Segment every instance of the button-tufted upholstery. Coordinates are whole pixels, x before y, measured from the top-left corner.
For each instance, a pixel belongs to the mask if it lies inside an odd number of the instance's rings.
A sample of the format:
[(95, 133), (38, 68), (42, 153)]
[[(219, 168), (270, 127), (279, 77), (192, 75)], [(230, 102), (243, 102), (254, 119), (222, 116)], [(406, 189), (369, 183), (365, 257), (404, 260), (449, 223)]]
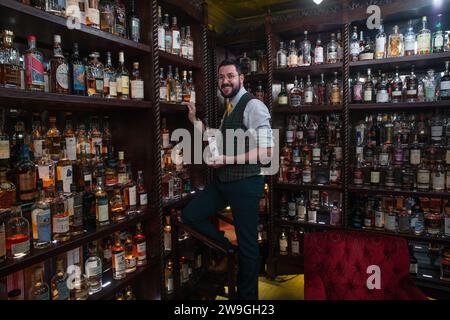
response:
[[(426, 299), (425, 295), (417, 288), (409, 276), (409, 254), (406, 240), (399, 237), (378, 235), (347, 231), (333, 231), (331, 232), (314, 232), (305, 234), (304, 245), (305, 295), (305, 299), (323, 300), (327, 299), (334, 300), (418, 300)], [(368, 289), (367, 280), (373, 275), (373, 271), (368, 273), (367, 268), (372, 265), (380, 266), (381, 289)]]

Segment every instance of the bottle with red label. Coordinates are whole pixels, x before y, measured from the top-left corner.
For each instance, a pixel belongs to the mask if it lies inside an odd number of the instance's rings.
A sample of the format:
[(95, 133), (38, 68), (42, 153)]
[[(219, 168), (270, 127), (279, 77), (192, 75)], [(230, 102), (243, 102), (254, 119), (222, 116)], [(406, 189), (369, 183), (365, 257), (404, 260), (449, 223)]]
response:
[(44, 58), (42, 53), (36, 49), (36, 36), (31, 35), (27, 37), (29, 49), (25, 53), (24, 61), (25, 63), (25, 87), (27, 90), (40, 91), (44, 91), (45, 84), (44, 81)]
[(136, 228), (136, 232), (133, 238), (135, 257), (137, 257), (137, 266), (139, 267), (144, 266), (147, 264), (146, 253), (146, 238), (142, 230), (142, 228), (141, 223), (138, 223)]
[(147, 190), (144, 183), (144, 180), (142, 171), (140, 170), (138, 173), (137, 186), (137, 190), (139, 201), (139, 205), (138, 210), (140, 213), (146, 210), (148, 201), (147, 196)]

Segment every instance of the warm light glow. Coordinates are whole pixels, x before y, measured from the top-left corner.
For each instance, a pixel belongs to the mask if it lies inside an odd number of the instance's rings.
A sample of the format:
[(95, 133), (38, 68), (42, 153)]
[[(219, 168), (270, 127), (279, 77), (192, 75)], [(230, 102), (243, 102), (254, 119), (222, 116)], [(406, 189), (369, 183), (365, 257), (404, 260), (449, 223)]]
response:
[(313, 0), (314, 3), (318, 5), (320, 5), (321, 4), (323, 0)]

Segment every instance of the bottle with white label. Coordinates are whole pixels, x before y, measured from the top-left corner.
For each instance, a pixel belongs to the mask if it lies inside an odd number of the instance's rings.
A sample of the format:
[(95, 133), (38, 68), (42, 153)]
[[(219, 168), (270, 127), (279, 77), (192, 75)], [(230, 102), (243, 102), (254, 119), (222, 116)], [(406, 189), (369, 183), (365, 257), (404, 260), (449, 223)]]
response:
[(118, 280), (122, 279), (126, 277), (126, 272), (125, 251), (124, 247), (122, 244), (120, 239), (119, 232), (115, 232), (115, 241), (111, 251), (112, 253), (112, 267), (113, 279)]
[(450, 78), (449, 67), (450, 61), (446, 61), (445, 66), (445, 70), (443, 75), (440, 80), (440, 93), (439, 95), (441, 100), (450, 100)]
[(375, 59), (381, 59), (386, 57), (386, 51), (387, 39), (385, 31), (384, 33), (383, 21), (381, 20), (378, 34), (376, 36), (375, 56)]
[(52, 224), (52, 237), (54, 241), (63, 242), (70, 240), (70, 218), (68, 210), (67, 200), (64, 195), (63, 188), (63, 181), (59, 180), (56, 183), (56, 194), (51, 204)]
[(299, 256), (300, 254), (300, 236), (299, 231), (294, 229), (291, 233), (291, 255), (294, 256)]
[(103, 177), (98, 177), (97, 180), (97, 188), (95, 193), (96, 201), (96, 222), (97, 226), (101, 226), (108, 225), (110, 222), (109, 211), (109, 207), (108, 196), (104, 189), (104, 186)]
[(32, 224), (33, 246), (35, 248), (40, 249), (48, 247), (52, 244), (51, 214), (49, 202), (49, 199), (45, 197), (45, 192), (43, 188), (43, 183), (41, 178), (37, 182), (37, 188), (39, 192), (39, 197), (31, 213)]
[(422, 55), (431, 53), (431, 31), (427, 28), (426, 23), (427, 25), (427, 17), (423, 15), (422, 20), (422, 29), (418, 32), (417, 37), (417, 54)]
[(7, 253), (8, 257), (13, 258), (20, 258), (29, 254), (30, 252), (30, 230), (29, 223), (27, 219), (23, 218), (22, 214), (22, 210), (20, 206), (16, 206), (11, 208), (11, 214), (9, 219), (6, 225), (6, 243)]
[(139, 68), (139, 62), (134, 62), (133, 65), (132, 75), (130, 83), (131, 83), (131, 99), (136, 100), (143, 100), (144, 98), (144, 82), (140, 75)]
[(324, 50), (323, 46), (321, 42), (320, 35), (318, 35), (318, 36), (314, 50), (314, 64), (318, 65), (319, 64), (323, 64), (324, 62)]
[(287, 255), (288, 253), (288, 238), (285, 231), (283, 230), (280, 235), (279, 240), (279, 254), (282, 255)]
[(136, 230), (135, 234), (133, 238), (133, 242), (135, 255), (137, 258), (137, 265), (138, 267), (145, 266), (147, 263), (147, 257), (146, 252), (147, 254), (146, 243), (146, 238), (142, 230), (141, 222), (136, 225)]
[(85, 263), (85, 271), (87, 279), (87, 283), (89, 287), (89, 294), (93, 294), (102, 291), (102, 263), (101, 259), (97, 255), (97, 251), (95, 245), (91, 243), (89, 246), (89, 257)]
[(307, 77), (307, 81), (304, 92), (304, 104), (309, 105), (311, 105), (313, 102), (313, 95), (314, 97), (313, 90), (313, 86), (310, 79), (310, 75), (308, 73)]
[(277, 52), (277, 68), (283, 68), (287, 67), (287, 51), (286, 51), (284, 46), (284, 42), (280, 42), (280, 47), (278, 51)]
[(413, 23), (411, 19), (408, 24), (408, 29), (404, 37), (404, 52), (405, 56), (410, 56), (415, 54), (416, 50), (416, 37), (415, 33), (413, 29)]
[(161, 6), (158, 6), (158, 46), (159, 50), (166, 50), (165, 43), (165, 27), (163, 22), (162, 15)]
[(172, 17), (172, 26), (170, 30), (172, 41), (171, 53), (175, 55), (180, 55), (181, 51), (181, 38), (180, 31), (177, 25), (177, 17), (173, 16), (175, 17)]

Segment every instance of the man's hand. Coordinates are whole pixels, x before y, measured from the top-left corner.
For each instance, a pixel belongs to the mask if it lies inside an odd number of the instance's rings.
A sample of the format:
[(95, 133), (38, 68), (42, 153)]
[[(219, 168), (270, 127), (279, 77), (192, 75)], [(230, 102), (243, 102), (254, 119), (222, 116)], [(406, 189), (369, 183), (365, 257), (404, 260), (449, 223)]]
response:
[(234, 162), (234, 157), (223, 155), (220, 156), (215, 158), (209, 158), (207, 162), (208, 167), (217, 168), (223, 167), (226, 164), (233, 164)]
[(188, 117), (191, 123), (194, 124), (194, 123), (197, 119), (196, 114), (196, 110), (195, 103), (190, 102), (187, 104), (188, 110)]

